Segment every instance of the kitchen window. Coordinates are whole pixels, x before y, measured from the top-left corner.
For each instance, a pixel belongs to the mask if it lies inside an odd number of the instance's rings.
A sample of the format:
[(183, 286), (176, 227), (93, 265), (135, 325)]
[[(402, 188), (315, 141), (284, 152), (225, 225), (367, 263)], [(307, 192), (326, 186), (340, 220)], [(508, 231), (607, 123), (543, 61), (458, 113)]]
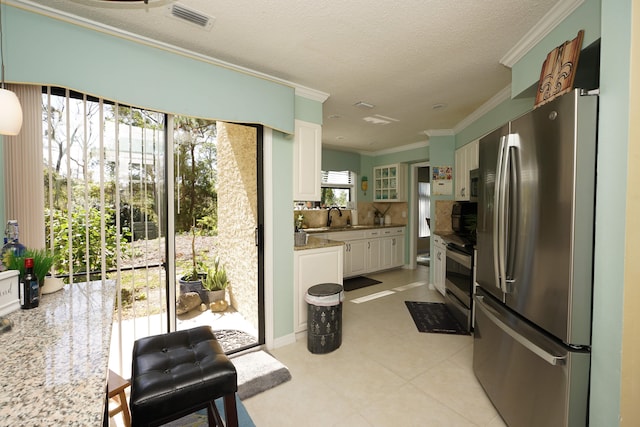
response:
[(357, 183), (356, 174), (350, 171), (322, 171), (321, 188), (321, 199), (319, 202), (315, 201), (296, 201), (294, 204), (294, 209), (309, 209), (333, 206), (337, 206), (341, 208), (348, 208), (356, 203), (355, 181)]

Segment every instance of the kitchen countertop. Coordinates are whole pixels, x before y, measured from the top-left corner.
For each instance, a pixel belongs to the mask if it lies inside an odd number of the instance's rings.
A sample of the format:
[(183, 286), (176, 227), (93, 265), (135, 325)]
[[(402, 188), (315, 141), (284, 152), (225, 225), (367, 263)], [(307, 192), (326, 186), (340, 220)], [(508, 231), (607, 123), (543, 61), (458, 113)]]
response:
[(14, 322), (13, 329), (0, 335), (0, 426), (102, 426), (106, 399), (106, 385), (115, 293), (115, 281), (95, 281), (64, 286), (63, 290), (50, 294), (42, 295), (39, 307), (29, 310), (19, 309), (5, 316)]
[(308, 238), (307, 243), (308, 244), (299, 246), (294, 246), (294, 250), (303, 250), (316, 249), (335, 246), (343, 246), (345, 242), (331, 240), (323, 238), (315, 237), (309, 234)]
[(315, 249), (336, 246), (343, 246), (344, 242), (314, 236), (314, 234), (336, 232), (351, 231), (386, 228), (405, 227), (405, 225), (393, 224), (387, 225), (365, 225), (347, 226), (327, 227), (307, 228), (302, 230), (309, 234), (306, 245), (294, 246), (294, 250), (302, 250)]
[(310, 234), (319, 233), (335, 232), (365, 230), (374, 229), (390, 228), (405, 227), (407, 226), (404, 224), (373, 225), (359, 225), (347, 226), (327, 227), (307, 228), (302, 230)]

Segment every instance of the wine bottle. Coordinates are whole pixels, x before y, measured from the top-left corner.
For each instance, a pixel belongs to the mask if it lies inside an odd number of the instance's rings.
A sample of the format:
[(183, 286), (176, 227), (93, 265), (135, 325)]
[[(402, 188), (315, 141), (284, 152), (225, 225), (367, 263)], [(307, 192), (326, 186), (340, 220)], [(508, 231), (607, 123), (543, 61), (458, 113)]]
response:
[(25, 274), (20, 287), (21, 293), (20, 298), (21, 304), (21, 308), (26, 309), (30, 309), (38, 307), (39, 303), (39, 287), (38, 280), (33, 271), (34, 263), (33, 258), (25, 258)]

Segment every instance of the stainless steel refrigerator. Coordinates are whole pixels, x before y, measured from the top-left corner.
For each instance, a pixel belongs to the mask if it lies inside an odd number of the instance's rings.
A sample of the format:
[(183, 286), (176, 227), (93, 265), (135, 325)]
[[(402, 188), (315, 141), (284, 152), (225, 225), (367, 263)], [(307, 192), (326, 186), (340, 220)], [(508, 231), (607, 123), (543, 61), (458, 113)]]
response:
[(511, 122), (480, 140), (479, 151), (480, 184), (478, 202), (474, 348), (473, 365), (475, 374), (504, 420), (510, 426), (587, 426), (591, 332), (597, 119), (598, 96), (584, 95), (575, 90)]

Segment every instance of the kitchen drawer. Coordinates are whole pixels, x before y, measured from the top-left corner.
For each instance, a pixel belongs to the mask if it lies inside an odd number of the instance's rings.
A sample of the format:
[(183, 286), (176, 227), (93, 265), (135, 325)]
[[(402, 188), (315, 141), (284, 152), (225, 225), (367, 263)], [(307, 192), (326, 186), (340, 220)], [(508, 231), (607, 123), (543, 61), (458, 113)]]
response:
[(404, 227), (397, 227), (395, 228), (387, 228), (381, 229), (382, 235), (382, 237), (392, 236), (396, 236), (404, 234)]
[(365, 233), (369, 230), (361, 230), (359, 231), (348, 231), (332, 232), (326, 233), (327, 238), (331, 240), (343, 241), (363, 239), (367, 237)]
[(366, 238), (378, 238), (383, 236), (382, 231), (382, 229), (372, 229), (370, 230), (366, 230), (365, 234)]

